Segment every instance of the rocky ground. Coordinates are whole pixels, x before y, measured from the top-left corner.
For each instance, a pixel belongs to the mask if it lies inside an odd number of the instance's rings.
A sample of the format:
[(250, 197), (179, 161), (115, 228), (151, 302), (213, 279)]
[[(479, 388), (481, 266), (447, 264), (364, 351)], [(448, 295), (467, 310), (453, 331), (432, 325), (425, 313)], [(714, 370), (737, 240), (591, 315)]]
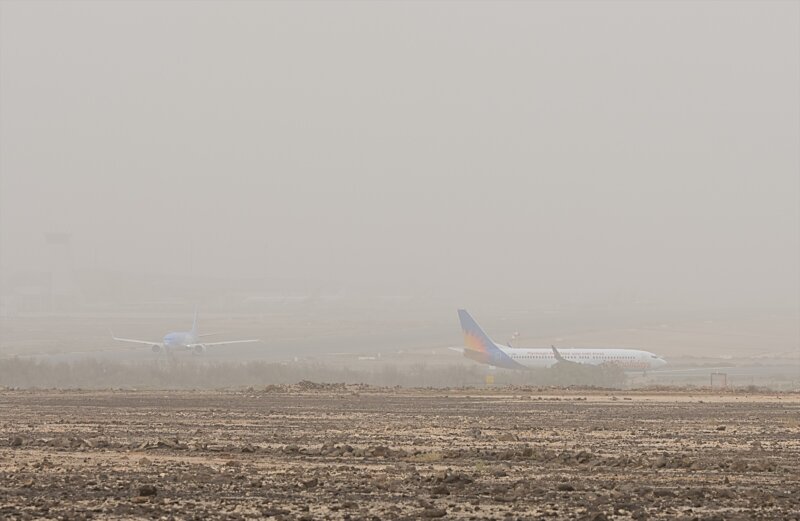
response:
[(800, 395), (715, 394), (691, 391), (621, 393), (510, 388), (486, 390), (400, 390), (305, 383), (234, 392), (74, 391), (0, 391), (0, 519), (80, 518), (212, 519), (572, 519), (800, 519)]

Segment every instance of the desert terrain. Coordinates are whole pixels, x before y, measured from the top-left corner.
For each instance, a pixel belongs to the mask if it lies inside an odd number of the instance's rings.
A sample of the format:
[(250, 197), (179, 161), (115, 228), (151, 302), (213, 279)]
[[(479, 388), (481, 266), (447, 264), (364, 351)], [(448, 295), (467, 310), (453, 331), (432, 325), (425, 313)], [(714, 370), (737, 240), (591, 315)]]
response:
[(715, 393), (699, 390), (628, 391), (564, 390), (518, 386), (483, 389), (402, 389), (304, 382), (228, 391), (73, 391), (0, 390), (0, 519), (422, 519), (800, 519), (800, 393)]

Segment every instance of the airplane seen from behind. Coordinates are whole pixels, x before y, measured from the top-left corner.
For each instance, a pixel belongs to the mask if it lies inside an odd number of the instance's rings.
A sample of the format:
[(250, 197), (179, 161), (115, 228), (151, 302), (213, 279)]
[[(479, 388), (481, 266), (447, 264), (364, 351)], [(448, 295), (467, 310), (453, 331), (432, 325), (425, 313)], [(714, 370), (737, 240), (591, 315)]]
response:
[(574, 348), (558, 350), (553, 346), (549, 348), (511, 348), (493, 342), (466, 310), (460, 309), (458, 313), (465, 340), (465, 348), (451, 348), (462, 352), (464, 356), (477, 362), (503, 368), (514, 369), (550, 368), (559, 363), (573, 363), (594, 366), (599, 366), (604, 364), (615, 365), (626, 371), (645, 371), (663, 367), (667, 362), (662, 358), (650, 352), (640, 350), (619, 348)]
[(190, 331), (167, 333), (160, 342), (116, 337), (112, 332), (112, 338), (117, 341), (135, 344), (151, 346), (151, 350), (156, 353), (163, 352), (170, 355), (176, 352), (189, 352), (198, 355), (204, 354), (208, 347), (235, 344), (260, 342), (259, 339), (238, 340), (217, 342), (201, 342), (200, 338), (218, 334), (216, 333), (198, 334), (198, 313), (195, 312), (193, 323)]

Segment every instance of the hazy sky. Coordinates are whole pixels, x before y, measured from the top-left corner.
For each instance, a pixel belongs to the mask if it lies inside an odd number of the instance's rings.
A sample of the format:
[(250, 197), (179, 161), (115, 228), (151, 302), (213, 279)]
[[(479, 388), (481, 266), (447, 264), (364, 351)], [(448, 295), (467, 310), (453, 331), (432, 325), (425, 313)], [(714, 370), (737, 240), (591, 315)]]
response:
[(337, 286), (367, 286), (398, 293), (430, 292), (534, 299), (629, 299), (792, 304), (800, 295), (800, 2), (299, 2), (0, 2), (0, 266), (4, 274), (47, 267), (43, 231), (71, 232), (76, 267), (221, 277), (264, 276), (328, 281)]

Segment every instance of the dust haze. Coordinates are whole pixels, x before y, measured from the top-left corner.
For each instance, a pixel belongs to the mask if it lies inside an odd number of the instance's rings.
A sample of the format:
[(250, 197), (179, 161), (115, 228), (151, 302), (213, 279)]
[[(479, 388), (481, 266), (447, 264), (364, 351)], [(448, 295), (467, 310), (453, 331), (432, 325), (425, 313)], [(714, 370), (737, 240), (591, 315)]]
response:
[(406, 520), (411, 519), (696, 520), (797, 519), (800, 508), (800, 220), (800, 1), (454, 1), (0, 1), (0, 519)]
[[(160, 339), (165, 332), (189, 328), (194, 307), (200, 308), (201, 331), (223, 331), (225, 339), (259, 337), (263, 344), (210, 351), (202, 362), (331, 365), (331, 379), (379, 382), (382, 371), (463, 369), (469, 382), (484, 380), (475, 367), (446, 347), (462, 345), (454, 309), (470, 308), (499, 343), (516, 335), (519, 345), (620, 346), (657, 351), (678, 368), (730, 366), (734, 383), (798, 385), (800, 370), (800, 8), (797, 2), (461, 2), (1, 2), (0, 10), (0, 357), (16, 357), (14, 364), (86, 362), (86, 356), (116, 364), (157, 362), (152, 352), (124, 350), (109, 339), (108, 329), (127, 337)], [(15, 369), (2, 385), (25, 386)], [(690, 383), (707, 384), (709, 368)], [(321, 376), (296, 370), (297, 379)]]

